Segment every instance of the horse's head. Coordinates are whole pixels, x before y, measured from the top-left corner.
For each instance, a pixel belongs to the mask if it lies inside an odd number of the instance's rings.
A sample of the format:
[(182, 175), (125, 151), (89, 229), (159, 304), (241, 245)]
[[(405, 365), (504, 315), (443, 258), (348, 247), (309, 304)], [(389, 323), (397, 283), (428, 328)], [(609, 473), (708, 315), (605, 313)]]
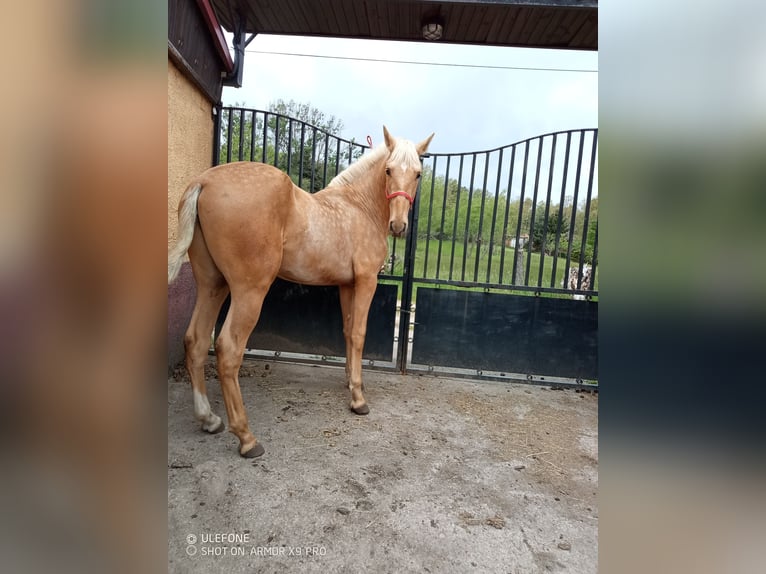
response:
[(389, 229), (395, 237), (400, 237), (405, 234), (407, 226), (409, 210), (414, 201), (422, 168), (420, 156), (425, 153), (434, 135), (433, 133), (427, 138), (418, 144), (414, 144), (408, 140), (396, 139), (390, 135), (386, 127), (383, 127), (385, 143), (389, 151), (389, 156), (385, 166), (386, 180), (386, 195), (390, 206)]

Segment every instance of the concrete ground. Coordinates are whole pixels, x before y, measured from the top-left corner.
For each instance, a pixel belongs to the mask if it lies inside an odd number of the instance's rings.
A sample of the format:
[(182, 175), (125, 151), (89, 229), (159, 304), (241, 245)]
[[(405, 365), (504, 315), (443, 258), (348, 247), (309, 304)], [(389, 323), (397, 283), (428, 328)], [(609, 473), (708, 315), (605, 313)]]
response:
[[(363, 418), (348, 411), (343, 369), (248, 360), (242, 368), (240, 382), (252, 430), (267, 449), (264, 457), (248, 460), (238, 457), (236, 437), (228, 432), (207, 436), (194, 419), (190, 385), (184, 375), (177, 374), (168, 384), (168, 572), (256, 573), (286, 572), (401, 573), (410, 572), (591, 573), (597, 571), (598, 395), (536, 386), (364, 371), (365, 395), (372, 412)], [(210, 367), (207, 386), (214, 411), (226, 419), (219, 385)]]

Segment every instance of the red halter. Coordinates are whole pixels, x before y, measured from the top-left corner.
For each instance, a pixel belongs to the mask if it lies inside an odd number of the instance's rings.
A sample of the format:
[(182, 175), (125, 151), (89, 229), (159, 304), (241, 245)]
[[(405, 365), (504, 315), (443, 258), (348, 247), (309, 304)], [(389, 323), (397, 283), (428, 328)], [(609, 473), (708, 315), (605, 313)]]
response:
[(386, 197), (389, 201), (395, 197), (401, 196), (406, 198), (409, 202), (412, 207), (414, 201), (413, 197), (408, 194), (407, 192), (403, 191), (395, 191), (391, 193), (386, 192)]

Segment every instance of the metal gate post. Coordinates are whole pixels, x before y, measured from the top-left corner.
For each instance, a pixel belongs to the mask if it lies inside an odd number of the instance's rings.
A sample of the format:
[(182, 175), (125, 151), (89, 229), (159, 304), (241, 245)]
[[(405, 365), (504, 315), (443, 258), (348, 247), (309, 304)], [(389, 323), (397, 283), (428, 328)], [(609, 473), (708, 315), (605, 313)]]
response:
[[(420, 200), (421, 179), (419, 179), (416, 197), (411, 209), (411, 218), (410, 231), (407, 236), (403, 266), (402, 294), (400, 307), (398, 341), (398, 355), (396, 360), (397, 368), (402, 374), (406, 373), (408, 351), (409, 347), (409, 335), (411, 320), (411, 312), (413, 293), (413, 279), (417, 241), (418, 215)], [(427, 153), (424, 157), (430, 157)]]
[[(213, 149), (212, 166), (217, 166), (220, 162), (221, 132), (223, 106), (219, 101), (213, 108), (213, 121), (214, 125), (213, 144)], [(229, 112), (229, 117), (231, 113)]]

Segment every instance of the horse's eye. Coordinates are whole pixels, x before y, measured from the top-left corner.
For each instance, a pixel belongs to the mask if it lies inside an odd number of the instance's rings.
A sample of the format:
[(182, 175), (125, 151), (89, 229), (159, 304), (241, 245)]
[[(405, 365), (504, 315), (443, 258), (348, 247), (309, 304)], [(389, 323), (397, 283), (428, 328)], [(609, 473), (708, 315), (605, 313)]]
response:
[(386, 175), (389, 176), (391, 175), (390, 168), (387, 167), (385, 170)]
[(419, 171), (416, 175), (416, 179), (419, 179), (421, 177), (421, 173)]

